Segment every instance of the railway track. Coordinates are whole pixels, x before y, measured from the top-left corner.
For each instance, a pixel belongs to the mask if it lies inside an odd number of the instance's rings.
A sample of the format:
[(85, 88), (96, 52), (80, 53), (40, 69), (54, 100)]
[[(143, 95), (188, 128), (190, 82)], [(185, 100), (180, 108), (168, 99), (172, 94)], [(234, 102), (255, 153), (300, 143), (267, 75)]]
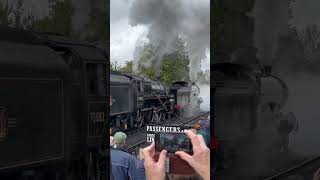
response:
[(297, 164), (290, 168), (280, 172), (276, 174), (266, 178), (264, 180), (307, 180), (312, 179), (312, 177), (314, 173), (319, 167), (320, 169), (320, 155), (308, 159), (302, 162)]
[[(143, 133), (140, 131), (135, 134), (136, 135), (140, 138), (133, 143), (128, 143), (131, 144), (126, 147), (127, 151), (132, 154), (137, 154), (139, 151), (139, 149), (144, 147), (149, 144), (146, 141), (146, 131)], [(210, 115), (210, 111), (205, 111), (207, 112), (202, 112), (199, 114), (195, 116), (187, 118), (187, 120), (183, 120), (182, 118), (175, 118), (175, 121), (167, 121), (161, 124), (162, 125), (177, 125), (179, 126), (189, 124), (191, 125), (193, 122), (193, 125), (195, 121), (201, 117), (207, 117)], [(145, 130), (145, 126), (143, 129)]]

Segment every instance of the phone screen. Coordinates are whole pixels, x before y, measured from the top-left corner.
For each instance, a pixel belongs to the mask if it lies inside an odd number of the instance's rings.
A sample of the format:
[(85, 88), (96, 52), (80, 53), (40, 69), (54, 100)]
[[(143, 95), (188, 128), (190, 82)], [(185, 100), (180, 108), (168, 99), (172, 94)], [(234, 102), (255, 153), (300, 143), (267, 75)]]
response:
[(173, 154), (177, 151), (184, 151), (188, 153), (191, 153), (192, 151), (192, 145), (190, 141), (190, 140), (185, 133), (156, 133), (155, 138), (155, 142), (156, 150), (158, 151), (167, 150), (168, 153)]

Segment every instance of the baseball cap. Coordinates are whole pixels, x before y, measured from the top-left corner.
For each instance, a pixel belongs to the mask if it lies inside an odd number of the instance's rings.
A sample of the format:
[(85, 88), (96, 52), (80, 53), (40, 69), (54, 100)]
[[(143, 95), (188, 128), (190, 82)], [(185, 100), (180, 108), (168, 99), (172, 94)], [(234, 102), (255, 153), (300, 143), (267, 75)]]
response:
[(120, 144), (124, 143), (125, 139), (126, 141), (127, 135), (125, 133), (121, 132), (116, 132), (113, 137), (113, 141), (118, 144)]

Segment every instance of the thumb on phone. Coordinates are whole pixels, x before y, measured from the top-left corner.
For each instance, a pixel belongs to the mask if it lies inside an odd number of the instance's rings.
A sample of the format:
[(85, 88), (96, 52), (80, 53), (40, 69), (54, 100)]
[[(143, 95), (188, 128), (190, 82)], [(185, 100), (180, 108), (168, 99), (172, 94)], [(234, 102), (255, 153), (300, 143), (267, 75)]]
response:
[(157, 163), (162, 166), (163, 165), (164, 166), (166, 158), (167, 151), (166, 150), (162, 150), (159, 156), (159, 159)]

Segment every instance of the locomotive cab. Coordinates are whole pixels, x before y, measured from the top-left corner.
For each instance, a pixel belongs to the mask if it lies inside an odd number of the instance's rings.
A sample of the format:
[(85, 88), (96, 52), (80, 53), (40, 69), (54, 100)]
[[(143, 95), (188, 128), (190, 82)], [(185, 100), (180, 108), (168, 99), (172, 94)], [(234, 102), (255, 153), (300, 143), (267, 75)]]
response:
[(132, 82), (136, 83), (138, 81), (133, 81), (119, 72), (111, 71), (110, 74), (110, 92), (112, 104), (110, 108), (111, 109), (110, 114), (110, 126), (112, 129), (112, 134), (118, 130), (124, 130), (128, 128), (128, 123), (131, 117), (133, 110), (133, 102), (136, 100), (133, 98), (133, 94), (136, 95), (139, 93), (133, 91), (135, 90), (132, 88), (138, 86), (132, 86)]
[(48, 34), (37, 34), (38, 38), (62, 57), (69, 70), (68, 79), (70, 87), (66, 92), (66, 105), (65, 103), (67, 120), (65, 122), (65, 126), (67, 130), (66, 135), (65, 142), (66, 158), (71, 164), (67, 166), (75, 167), (79, 160), (82, 159), (81, 166), (88, 169), (84, 173), (81, 169), (72, 169), (72, 173), (79, 174), (83, 174), (84, 177), (88, 177), (98, 176), (98, 173), (105, 173), (104, 169), (95, 163), (99, 163), (100, 151), (108, 144), (105, 140), (107, 133), (107, 126), (109, 122), (107, 120), (108, 113), (107, 92), (109, 81), (107, 81), (107, 57), (105, 52), (101, 49), (90, 43), (75, 40), (58, 35)]

